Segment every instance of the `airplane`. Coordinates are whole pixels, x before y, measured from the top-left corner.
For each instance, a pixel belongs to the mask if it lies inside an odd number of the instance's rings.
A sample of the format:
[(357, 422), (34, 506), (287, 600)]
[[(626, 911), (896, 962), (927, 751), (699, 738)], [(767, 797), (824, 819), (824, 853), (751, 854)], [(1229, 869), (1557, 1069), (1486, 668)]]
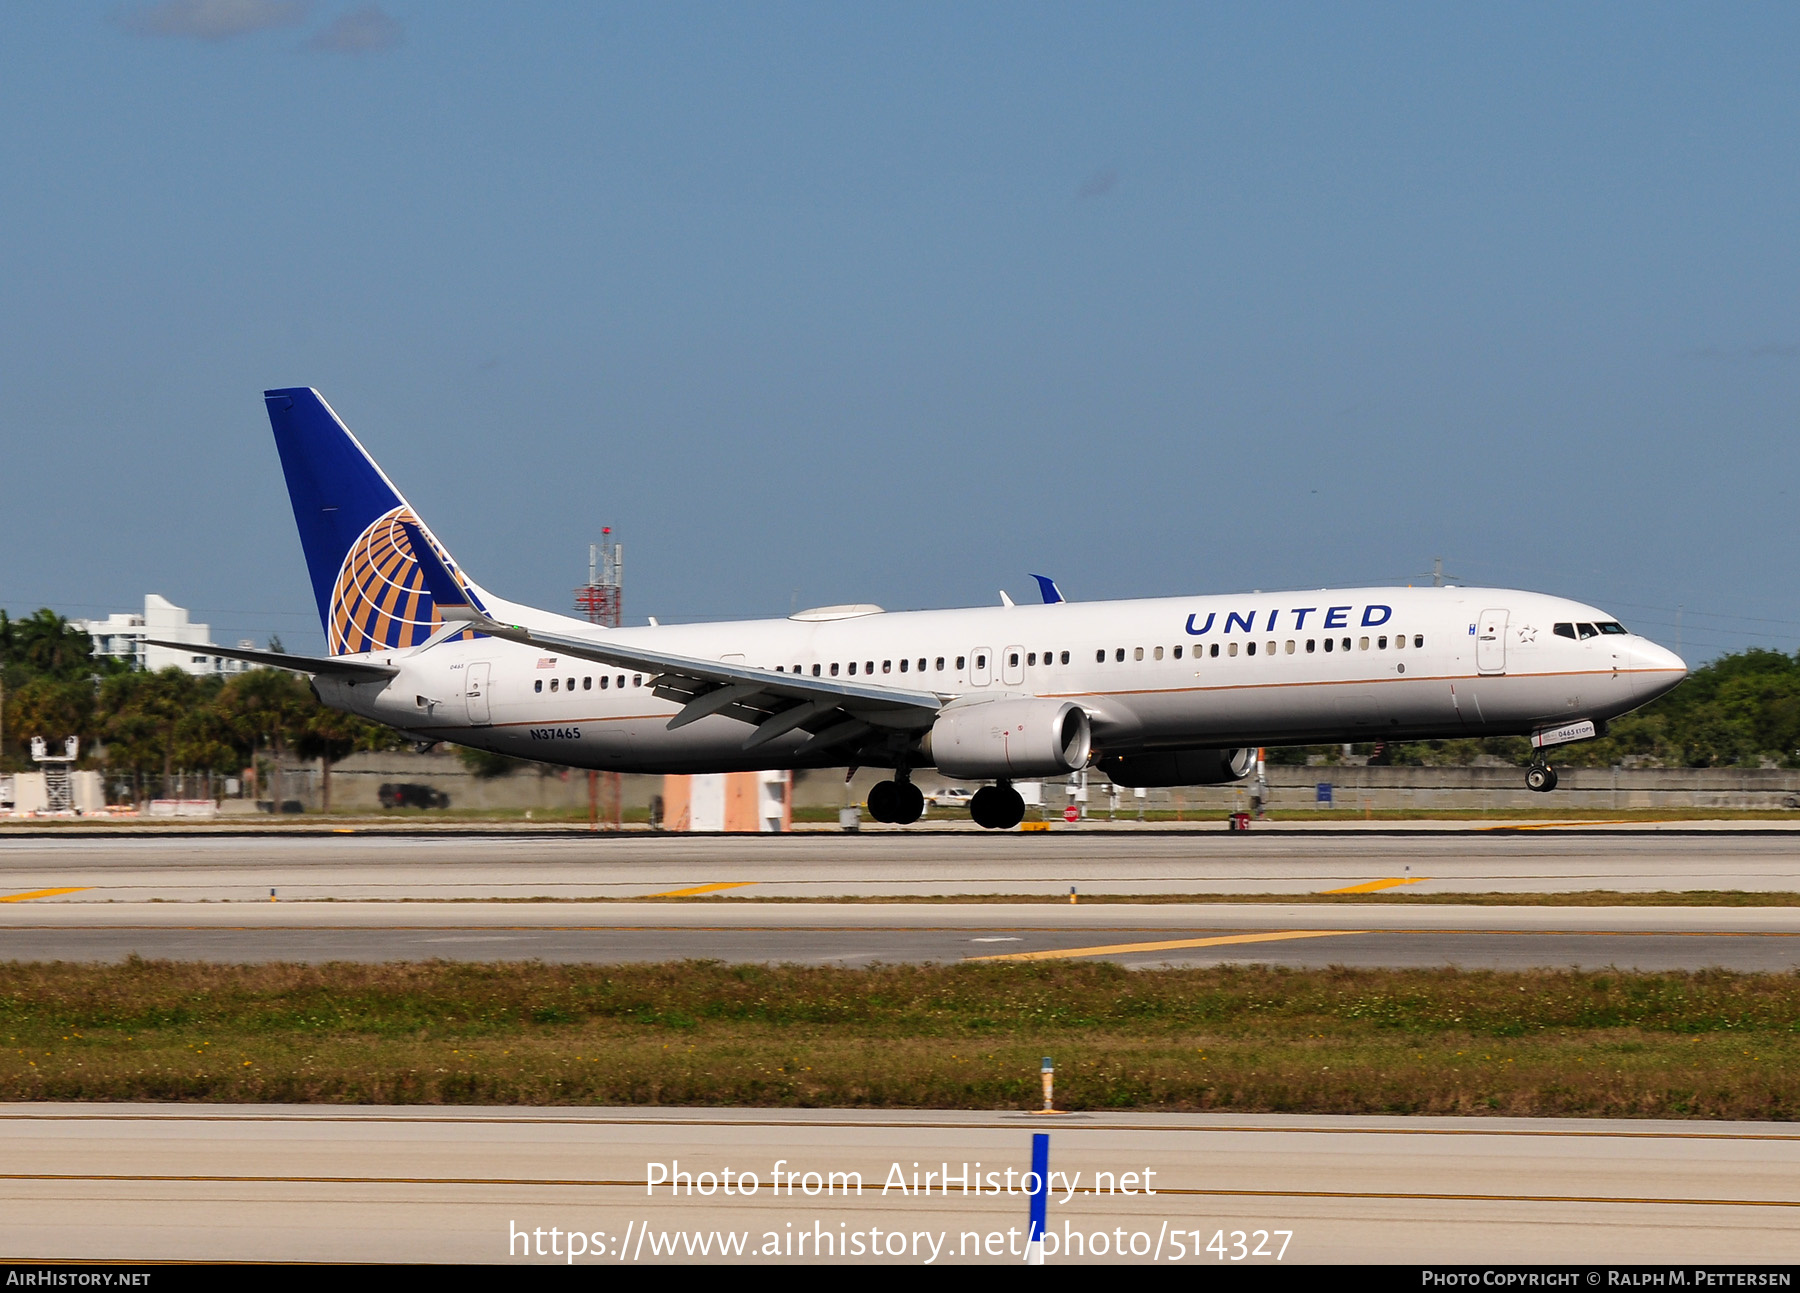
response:
[(409, 734), (570, 767), (657, 774), (868, 766), (895, 770), (867, 796), (870, 816), (892, 824), (918, 821), (925, 802), (911, 775), (921, 768), (984, 784), (969, 801), (972, 820), (990, 830), (1018, 826), (1025, 808), (1015, 783), (1096, 768), (1125, 787), (1228, 784), (1249, 774), (1257, 746), (1529, 736), (1535, 753), (1525, 784), (1546, 793), (1558, 784), (1547, 750), (1604, 734), (1607, 721), (1656, 699), (1686, 678), (1685, 662), (1593, 605), (1510, 589), (1378, 587), (1072, 603), (1040, 575), (1041, 604), (902, 612), (865, 604), (819, 607), (778, 619), (612, 629), (501, 599), (468, 577), (316, 389), (286, 387), (264, 395), (329, 650), (322, 658), (208, 645), (205, 652), (309, 674), (320, 701)]

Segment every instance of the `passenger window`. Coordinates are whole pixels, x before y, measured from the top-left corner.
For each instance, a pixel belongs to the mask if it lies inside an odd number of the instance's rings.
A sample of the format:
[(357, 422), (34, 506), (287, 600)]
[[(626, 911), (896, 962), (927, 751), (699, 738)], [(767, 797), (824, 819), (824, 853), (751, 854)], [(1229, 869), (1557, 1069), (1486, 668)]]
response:
[(1164, 649), (1160, 646), (1156, 646), (1153, 651), (1154, 659), (1159, 660), (1163, 659), (1164, 655)]
[(1351, 650), (1352, 638), (1346, 637), (1341, 640), (1341, 649), (1346, 652)]
[(616, 684), (618, 689), (624, 689), (626, 685), (626, 677), (623, 675), (618, 675), (616, 679)]
[(909, 671), (909, 661), (903, 658), (900, 662), (900, 672), (905, 673)]
[(1209, 655), (1214, 658), (1218, 657), (1220, 653), (1220, 646), (1216, 643), (1212, 643), (1210, 649)]
[(1037, 662), (1037, 653), (1032, 652), (1027, 655), (1027, 666), (1035, 666)]
[(1105, 661), (1105, 653), (1104, 649), (1098, 649), (1096, 652), (1096, 663), (1102, 663)]
[(571, 677), (567, 679), (566, 689), (572, 692), (575, 688), (575, 679)]
[(1008, 668), (1018, 668), (1020, 660), (1018, 652), (1009, 653), (1008, 664)]
[(1238, 654), (1238, 643), (1233, 642), (1228, 645), (1228, 655), (1234, 657)]
[(887, 674), (892, 672), (892, 663), (889, 659), (882, 662), (882, 673)]
[(1287, 640), (1285, 643), (1285, 652), (1288, 654), (1294, 654), (1296, 647), (1295, 640)]
[(1366, 636), (1359, 639), (1359, 646), (1361, 650), (1368, 650), (1370, 647), (1370, 639)]
[(1560, 622), (1553, 625), (1553, 634), (1563, 637), (1573, 640), (1578, 637), (1573, 623)]
[(1325, 652), (1333, 652), (1335, 639), (1325, 639), (1323, 644)]
[(1422, 648), (1424, 640), (1422, 635), (1415, 635), (1413, 641), (1413, 646), (1416, 648)]
[(1125, 648), (1117, 648), (1115, 654), (1116, 657), (1115, 662), (1123, 662), (1125, 659)]
[(1142, 661), (1144, 658), (1144, 650), (1141, 646), (1134, 649), (1134, 661)]
[(1580, 636), (1580, 638), (1584, 640), (1598, 635), (1598, 630), (1593, 624), (1587, 623), (1581, 623), (1577, 625)]
[(1273, 641), (1271, 641), (1266, 644), (1266, 650), (1267, 654), (1272, 655), (1276, 654), (1277, 648), (1277, 644)]
[(1385, 635), (1377, 637), (1377, 648), (1383, 650), (1387, 649), (1388, 643), (1388, 639)]
[(945, 668), (945, 657), (938, 657), (935, 661), (935, 670), (942, 672)]
[(606, 689), (609, 687), (610, 677), (602, 675), (600, 679), (600, 685), (601, 689)]
[(1177, 645), (1172, 648), (1172, 657), (1177, 660), (1181, 659), (1183, 655), (1183, 646)]
[(1315, 653), (1316, 640), (1312, 639), (1308, 639), (1305, 643), (1305, 651), (1308, 653)]
[(870, 675), (874, 673), (874, 661), (867, 661), (865, 664), (865, 674)]
[[(812, 676), (817, 677), (821, 675), (821, 664), (815, 663), (811, 669)], [(835, 667), (832, 672), (835, 673)]]
[[(836, 661), (830, 664), (830, 675), (834, 677), (839, 675), (839, 670), (840, 666)], [(852, 670), (855, 668), (852, 664)]]
[(634, 674), (632, 677), (632, 685), (635, 687), (641, 687), (643, 679), (641, 674)]
[(592, 676), (584, 676), (583, 681), (583, 690), (591, 690), (593, 682)]
[(1060, 653), (1060, 663), (1066, 665), (1070, 663), (1070, 654), (1067, 650)]
[(560, 679), (552, 678), (550, 688), (551, 692), (558, 692)]
[(965, 667), (965, 663), (966, 657), (959, 656), (955, 658), (955, 667), (958, 672), (962, 671)]
[(543, 679), (539, 679), (535, 681), (534, 690), (540, 693), (543, 691)]
[(857, 662), (851, 661), (848, 666), (848, 674), (854, 677), (857, 673)]
[[(927, 658), (919, 658), (917, 662), (917, 667), (918, 671), (923, 672), (927, 669)], [(942, 662), (940, 658), (939, 667), (942, 668)]]

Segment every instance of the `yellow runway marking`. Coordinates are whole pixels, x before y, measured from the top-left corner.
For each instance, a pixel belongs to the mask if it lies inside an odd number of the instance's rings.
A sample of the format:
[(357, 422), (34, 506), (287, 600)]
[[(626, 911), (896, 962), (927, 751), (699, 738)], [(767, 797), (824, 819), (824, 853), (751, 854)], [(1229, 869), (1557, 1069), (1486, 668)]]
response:
[(1371, 932), (1364, 930), (1297, 930), (1191, 939), (1046, 950), (965, 958), (969, 961), (1029, 961), (1150, 952), (1203, 947), (1361, 934)]
[(32, 891), (0, 896), (0, 902), (20, 902), (35, 899), (85, 891), (92, 887), (86, 886), (79, 887), (55, 888)]
[(1369, 893), (1421, 882), (1429, 877), (1415, 877), (1411, 878), (1391, 878), (1378, 880), (1344, 888), (1322, 891), (1325, 894), (1348, 894)]
[(647, 895), (646, 898), (673, 898), (695, 896), (718, 891), (750, 886), (757, 882), (730, 882), (710, 884)]

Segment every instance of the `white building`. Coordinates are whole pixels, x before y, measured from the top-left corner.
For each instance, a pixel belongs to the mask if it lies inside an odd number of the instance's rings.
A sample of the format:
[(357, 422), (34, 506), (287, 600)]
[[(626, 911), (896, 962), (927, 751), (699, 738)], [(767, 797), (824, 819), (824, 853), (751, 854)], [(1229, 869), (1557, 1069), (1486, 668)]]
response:
[[(70, 620), (70, 626), (90, 634), (95, 655), (130, 660), (136, 668), (155, 672), (174, 666), (194, 675), (235, 674), (255, 666), (214, 655), (146, 644), (146, 637), (202, 645), (210, 643), (210, 625), (190, 622), (188, 611), (155, 594), (147, 594), (143, 614), (116, 613), (103, 620)], [(245, 639), (238, 646), (253, 649), (255, 644)]]

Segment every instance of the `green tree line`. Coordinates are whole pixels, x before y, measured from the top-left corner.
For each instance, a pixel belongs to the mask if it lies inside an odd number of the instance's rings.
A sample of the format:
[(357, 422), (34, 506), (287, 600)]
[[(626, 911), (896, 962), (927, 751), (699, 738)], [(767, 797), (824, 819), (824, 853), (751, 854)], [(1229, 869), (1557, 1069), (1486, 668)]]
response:
[(127, 662), (92, 655), (90, 638), (47, 609), (16, 621), (0, 610), (0, 684), (4, 685), (0, 763), (10, 769), (30, 768), (29, 739), (41, 735), (55, 746), (70, 734), (82, 738), (82, 766), (105, 769), (109, 777), (143, 785), (147, 777), (164, 783), (175, 774), (235, 775), (255, 765), (259, 754), (336, 762), (355, 750), (397, 748), (407, 741), (398, 731), (323, 706), (303, 676), (276, 669), (252, 670), (229, 677), (192, 675), (173, 667), (153, 673), (134, 670)]

